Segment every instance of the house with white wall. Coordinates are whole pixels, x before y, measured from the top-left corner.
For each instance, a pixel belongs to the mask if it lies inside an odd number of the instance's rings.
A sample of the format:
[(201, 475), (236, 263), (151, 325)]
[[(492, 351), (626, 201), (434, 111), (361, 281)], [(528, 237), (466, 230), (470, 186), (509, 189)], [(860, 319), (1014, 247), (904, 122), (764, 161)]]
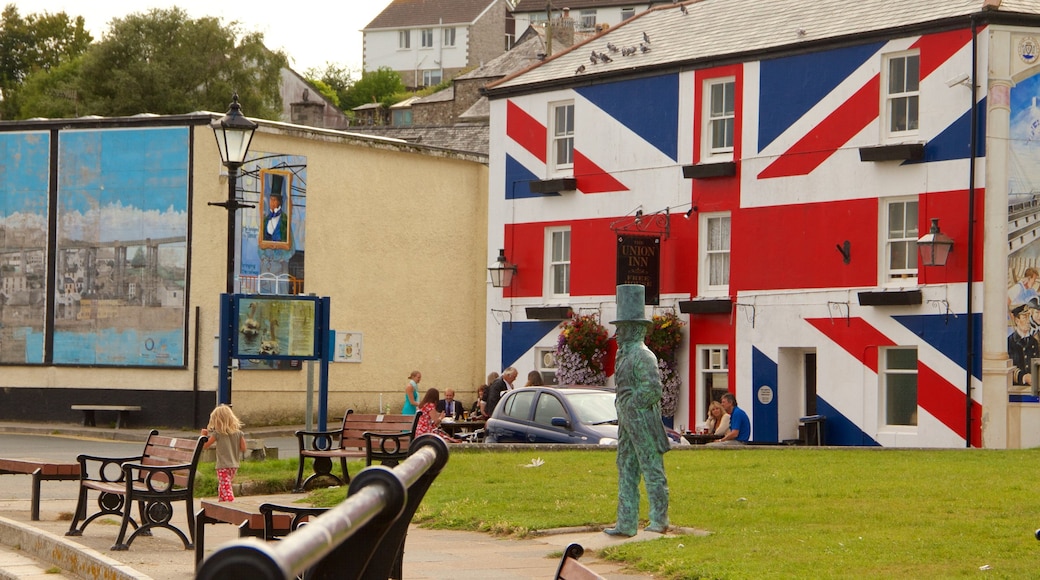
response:
[(509, 5), (506, 0), (427, 0), (418, 3), (410, 0), (394, 0), (363, 29), (363, 71), (370, 72), (386, 66), (398, 72), (406, 86), (416, 88), (436, 85), (466, 69), (478, 66), (495, 58), (507, 49), (507, 13)]
[[(1038, 244), (1040, 87), (1040, 5), (1022, 0), (923, 0), (895, 5), (884, 0), (813, 2), (705, 0), (653, 7), (529, 69), (487, 86), (491, 123), (488, 262), (502, 253), (516, 271), (508, 287), (488, 289), (487, 366), (538, 369), (555, 349), (562, 325), (573, 314), (593, 314), (605, 325), (614, 318), (615, 286), (634, 274), (621, 249), (637, 241), (646, 251), (647, 313), (675, 312), (687, 323), (679, 362), (683, 379), (675, 426), (703, 422), (709, 402), (730, 391), (751, 417), (753, 440), (764, 444), (798, 440), (805, 425), (822, 425), (826, 444), (903, 447), (1040, 447), (1040, 406), (1031, 359), (1039, 358)], [(953, 242), (946, 260), (929, 260), (932, 241)]]

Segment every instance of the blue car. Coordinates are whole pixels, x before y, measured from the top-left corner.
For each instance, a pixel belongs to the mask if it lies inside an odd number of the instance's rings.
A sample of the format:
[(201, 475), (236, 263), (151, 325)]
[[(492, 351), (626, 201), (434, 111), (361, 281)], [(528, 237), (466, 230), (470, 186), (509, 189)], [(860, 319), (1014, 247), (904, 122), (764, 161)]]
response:
[(486, 441), (490, 443), (535, 443), (616, 445), (618, 432), (614, 390), (595, 387), (526, 387), (513, 390), (504, 395), (495, 408), (493, 415), (486, 423)]

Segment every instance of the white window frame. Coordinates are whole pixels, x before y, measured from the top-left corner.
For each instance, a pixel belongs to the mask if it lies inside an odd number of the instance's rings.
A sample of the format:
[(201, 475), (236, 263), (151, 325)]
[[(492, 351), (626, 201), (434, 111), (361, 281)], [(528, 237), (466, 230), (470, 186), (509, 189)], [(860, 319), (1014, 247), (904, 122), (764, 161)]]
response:
[(558, 298), (565, 298), (570, 296), (571, 275), (571, 253), (572, 243), (570, 226), (545, 228), (545, 259), (544, 292), (547, 297)]
[[(919, 423), (920, 387), (918, 378), (919, 356), (917, 348), (912, 346), (879, 347), (878, 373), (879, 387), (879, 422), (888, 430), (916, 432)], [(892, 411), (889, 407), (892, 389), (905, 388), (898, 385), (890, 385), (894, 378), (904, 379), (909, 376), (913, 377), (914, 400), (915, 402), (911, 417), (906, 423), (892, 423)], [(913, 351), (915, 363), (911, 369), (889, 367), (889, 354), (895, 351)]]
[(447, 47), (452, 47), (456, 46), (456, 28), (452, 27), (447, 27), (443, 29), (442, 36), (442, 46)]
[(535, 362), (534, 366), (541, 374), (546, 385), (557, 384), (556, 377), (557, 364), (556, 359), (556, 351), (555, 347), (537, 347), (535, 350)]
[(443, 79), (443, 71), (440, 69), (422, 70), (422, 86), (426, 87), (438, 85)]
[[(727, 212), (714, 212), (699, 215), (699, 258), (698, 262), (699, 282), (699, 295), (706, 296), (729, 296), (730, 258), (732, 238), (731, 223), (731, 214)], [(721, 261), (724, 281), (712, 278), (712, 266)], [(711, 236), (713, 223), (723, 227), (718, 236)]]
[[(575, 119), (574, 115), (575, 111), (574, 101), (564, 101), (549, 103), (548, 152), (548, 168), (551, 175), (573, 172), (573, 163)], [(564, 123), (559, 123), (558, 116), (562, 110), (564, 117)]]
[[(882, 137), (889, 141), (904, 139), (909, 136), (919, 135), (919, 127), (921, 106), (920, 97), (920, 55), (918, 50), (912, 50), (884, 55), (881, 79), (881, 91), (883, 117), (882, 124)], [(901, 111), (906, 118), (906, 127), (895, 127), (897, 116)], [(912, 68), (917, 70), (917, 78), (909, 78), (913, 75), (909, 72)], [(893, 70), (900, 62), (902, 66), (897, 70)], [(914, 66), (908, 67), (911, 62)]]
[[(734, 153), (735, 132), (736, 86), (736, 77), (705, 79), (703, 86), (702, 158), (707, 161), (732, 161)], [(723, 142), (720, 146), (715, 144), (715, 137), (721, 130), (723, 134)], [(716, 88), (722, 89), (721, 104), (716, 98)], [(725, 100), (727, 93), (732, 94), (732, 102), (727, 106)]]
[(597, 21), (597, 10), (593, 9), (582, 9), (580, 11), (579, 30), (588, 31), (595, 29)]
[[(919, 236), (919, 206), (917, 197), (901, 197), (882, 200), (880, 215), (880, 225), (879, 229), (881, 254), (879, 260), (882, 286), (893, 286), (902, 287), (917, 284), (919, 270), (917, 240)], [(892, 213), (896, 206), (902, 206), (900, 223), (892, 223)], [(912, 207), (912, 216), (907, 220), (907, 211)], [(898, 259), (900, 264), (893, 264)], [(893, 233), (892, 228), (898, 228)]]
[(698, 395), (697, 401), (705, 406), (698, 405), (696, 411), (697, 422), (691, 419), (691, 423), (698, 423), (703, 417), (707, 417), (707, 407), (713, 399), (711, 388), (708, 382), (708, 376), (725, 375), (725, 388), (728, 393), (729, 375), (729, 347), (725, 345), (715, 345), (698, 345), (696, 351), (696, 372), (697, 382), (696, 387)]
[(434, 29), (430, 28), (424, 28), (419, 30), (420, 38), (420, 49), (430, 49), (434, 47)]
[(399, 30), (398, 33), (398, 50), (406, 50), (410, 49), (411, 30)]
[(620, 13), (621, 21), (624, 21), (634, 16), (635, 14), (635, 7), (622, 7)]

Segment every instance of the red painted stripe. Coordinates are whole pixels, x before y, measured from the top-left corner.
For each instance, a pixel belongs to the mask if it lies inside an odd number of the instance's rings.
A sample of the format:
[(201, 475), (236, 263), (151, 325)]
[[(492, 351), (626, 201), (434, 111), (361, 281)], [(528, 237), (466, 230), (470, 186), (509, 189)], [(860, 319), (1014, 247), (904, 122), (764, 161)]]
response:
[(830, 157), (840, 147), (846, 143), (879, 115), (879, 76), (875, 75), (850, 98), (811, 130), (789, 149), (758, 174), (758, 179), (764, 179), (809, 174)]
[[(875, 75), (854, 95), (777, 159), (758, 174), (758, 179), (764, 179), (797, 175), (806, 175), (821, 165), (839, 148), (843, 146), (879, 115), (880, 91), (880, 75)], [(948, 32), (921, 37), (911, 46), (920, 50), (920, 78), (925, 79), (971, 40), (971, 29), (960, 29)]]
[(936, 70), (971, 40), (971, 29), (965, 28), (921, 37), (912, 47), (920, 50), (920, 78), (925, 79)]
[(581, 153), (575, 149), (573, 153), (574, 157), (574, 174), (577, 184), (577, 189), (583, 193), (599, 193), (623, 191), (628, 191), (628, 188)]
[(547, 128), (511, 101), (507, 101), (507, 115), (506, 124), (507, 136), (520, 145), (544, 164), (547, 158)]
[[(963, 439), (965, 435), (965, 396), (964, 392), (946, 380), (932, 369), (923, 364), (918, 363), (918, 405)], [(972, 428), (971, 441), (973, 447), (981, 447), (981, 405), (972, 400)]]
[(840, 346), (876, 374), (878, 370), (878, 347), (892, 346), (896, 345), (888, 337), (859, 317), (851, 318), (845, 318), (837, 315), (833, 318), (807, 319), (805, 320), (834, 342)]

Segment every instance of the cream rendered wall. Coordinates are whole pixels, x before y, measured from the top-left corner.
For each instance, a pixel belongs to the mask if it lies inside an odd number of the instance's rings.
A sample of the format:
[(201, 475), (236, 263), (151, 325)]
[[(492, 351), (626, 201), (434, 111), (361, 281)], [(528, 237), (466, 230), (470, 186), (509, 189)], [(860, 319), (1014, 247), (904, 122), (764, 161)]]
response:
[[(301, 155), (307, 157), (306, 292), (331, 297), (331, 320), (334, 330), (363, 332), (363, 363), (331, 363), (329, 375), (329, 412), (341, 416), (346, 408), (375, 411), (381, 396), (392, 412), (399, 412), (409, 371), (423, 371), (422, 387), (454, 388), (460, 400), (470, 403), (484, 375), (484, 323), (486, 308), (487, 167), (485, 158), (281, 125), (264, 125), (255, 136), (250, 151)], [(227, 184), (219, 179), (220, 163), (210, 128), (196, 129), (191, 305), (201, 307), (202, 343), (199, 367), (203, 390), (215, 391), (219, 374), (213, 366), (218, 328), (218, 295), (225, 290), (225, 259), (226, 213), (205, 203), (225, 199)], [(254, 424), (285, 418), (302, 420), (306, 406), (306, 371), (235, 371), (231, 401), (244, 421)]]

